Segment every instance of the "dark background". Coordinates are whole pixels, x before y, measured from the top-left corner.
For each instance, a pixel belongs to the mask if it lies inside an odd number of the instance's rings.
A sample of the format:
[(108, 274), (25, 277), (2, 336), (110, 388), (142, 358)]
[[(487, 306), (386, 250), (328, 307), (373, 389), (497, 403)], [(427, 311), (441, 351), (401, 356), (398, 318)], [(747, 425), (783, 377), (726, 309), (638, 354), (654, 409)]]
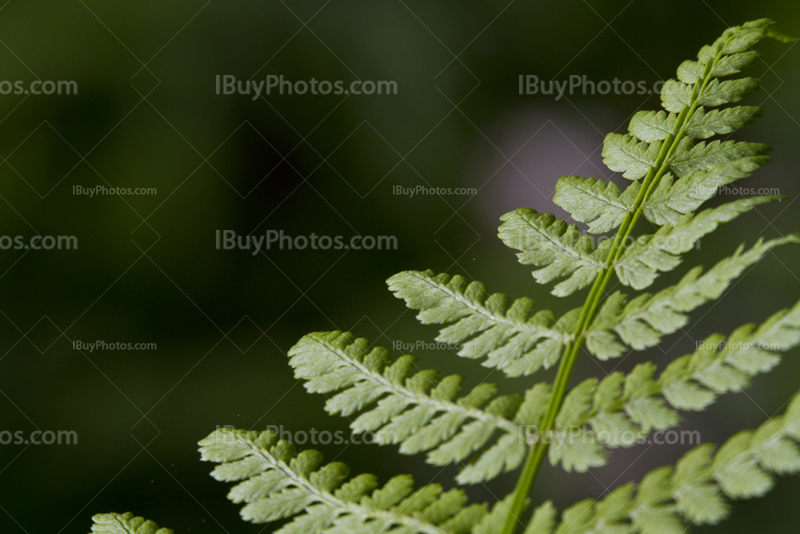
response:
[[(131, 510), (182, 533), (257, 533), (265, 526), (245, 524), (225, 497), (229, 487), (208, 477), (211, 466), (199, 462), (195, 444), (220, 424), (259, 429), (275, 424), (294, 430), (345, 430), (348, 421), (324, 415), (322, 396), (309, 396), (293, 378), (284, 353), (306, 332), (349, 329), (383, 345), (434, 339), (437, 330), (422, 326), (386, 289), (385, 279), (400, 270), (429, 268), (485, 281), (492, 291), (530, 296), (559, 314), (581, 304), (583, 296), (560, 300), (551, 296), (495, 237), (499, 216), (522, 205), (564, 216), (550, 201), (556, 179), (565, 174), (620, 180), (603, 166), (600, 151), (605, 133), (624, 131), (634, 111), (659, 107), (656, 95), (520, 96), (517, 87), (521, 73), (563, 81), (574, 73), (591, 79), (657, 82), (729, 26), (764, 16), (776, 19), (784, 31), (800, 35), (800, 5), (785, 1), (560, 2), (280, 1), (101, 2), (96, 0), (8, 1), (0, 10), (0, 80), (77, 80), (79, 95), (0, 95), (0, 218), (4, 235), (76, 235), (78, 251), (0, 250), (0, 418), (2, 431), (76, 430), (77, 446), (0, 446), (0, 533), (86, 533), (93, 513)], [(606, 372), (651, 359), (663, 364), (694, 349), (695, 340), (763, 319), (800, 296), (797, 248), (785, 248), (767, 256), (717, 303), (698, 308), (686, 332), (669, 336), (662, 347), (599, 366)], [(779, 188), (784, 195), (798, 196), (800, 48), (766, 41), (752, 73), (763, 78), (763, 89), (747, 102), (764, 107), (766, 116), (736, 136), (774, 146), (774, 162), (741, 185)], [(728, 396), (702, 414), (687, 416), (682, 429), (701, 429), (703, 441), (718, 442), (777, 413), (800, 385), (797, 349), (773, 374), (759, 377), (747, 392)], [(553, 497), (560, 509), (677, 459), (687, 446), (656, 446), (617, 451), (608, 466), (580, 476), (545, 467), (533, 498)], [(214, 249), (217, 229), (258, 234), (273, 229), (292, 235), (392, 235), (400, 242), (397, 251), (271, 250), (267, 255)], [(393, 80), (399, 84), (397, 96), (216, 96), (214, 76), (227, 74), (246, 80), (281, 74), (290, 80)], [(788, 203), (762, 206), (718, 231), (687, 256), (687, 264), (710, 265), (738, 245), (800, 229), (800, 205)], [(782, 479), (768, 498), (740, 504), (720, 532), (797, 532), (800, 477)], [(387, 478), (402, 471), (450, 485), (455, 469), (427, 468), (422, 457), (400, 457), (392, 446), (319, 446), (326, 455)], [(421, 366), (465, 374), (469, 386), (487, 378), (488, 370), (441, 350), (417, 351)], [(478, 194), (407, 197), (392, 194), (395, 186), (476, 187)], [(156, 187), (153, 196), (77, 196), (77, 186)], [(158, 344), (151, 351), (73, 350), (74, 340)], [(492, 500), (511, 491), (517, 473), (468, 490), (475, 501)], [(503, 382), (502, 392), (520, 391), (550, 374)], [(603, 373), (586, 354), (579, 362), (575, 379)], [(672, 283), (689, 268), (683, 266), (659, 282)]]

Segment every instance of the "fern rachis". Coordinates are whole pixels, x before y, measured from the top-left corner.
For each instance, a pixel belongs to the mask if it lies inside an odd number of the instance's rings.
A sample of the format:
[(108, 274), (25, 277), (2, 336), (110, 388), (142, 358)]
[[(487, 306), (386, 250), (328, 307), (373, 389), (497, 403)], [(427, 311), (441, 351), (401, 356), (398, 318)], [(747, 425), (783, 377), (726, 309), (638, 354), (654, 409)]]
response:
[[(762, 113), (754, 106), (731, 106), (758, 88), (757, 79), (735, 77), (757, 57), (752, 48), (764, 37), (788, 41), (764, 19), (732, 28), (678, 69), (678, 79), (665, 83), (661, 97), (664, 111), (641, 111), (632, 116), (628, 134), (609, 134), (602, 153), (607, 167), (631, 181), (626, 189), (602, 180), (572, 176), (560, 178), (553, 201), (594, 234), (616, 231), (615, 237), (598, 245), (577, 226), (525, 207), (503, 216), (498, 235), (533, 272), (537, 284), (556, 283), (550, 293), (561, 297), (589, 288), (583, 306), (559, 317), (525, 297), (513, 299), (460, 277), (426, 271), (403, 271), (387, 280), (390, 290), (418, 313), (420, 322), (442, 326), (437, 341), (462, 346), (458, 354), (517, 378), (559, 365), (554, 384), (534, 383), (521, 395), (497, 395), (495, 386), (483, 383), (463, 393), (463, 379), (420, 368), (410, 354), (393, 358), (388, 351), (343, 332), (321, 332), (305, 335), (289, 353), (289, 362), (309, 393), (327, 394), (326, 411), (348, 417), (355, 432), (373, 432), (378, 444), (398, 444), (400, 454), (427, 453), (428, 463), (462, 465), (457, 484), (483, 483), (521, 467), (515, 491), (493, 505), (468, 504), (465, 492), (432, 484), (416, 489), (410, 476), (399, 475), (380, 486), (373, 475), (350, 476), (348, 467), (336, 461), (325, 466), (317, 450), (300, 451), (270, 432), (219, 429), (200, 442), (202, 459), (218, 464), (211, 474), (218, 480), (237, 483), (228, 494), (233, 503), (243, 503), (242, 518), (259, 523), (287, 519), (280, 533), (513, 534), (524, 517), (530, 491), (544, 458), (570, 472), (604, 465), (612, 449), (631, 446), (638, 439), (679, 424), (680, 412), (703, 410), (722, 394), (743, 390), (754, 376), (774, 369), (782, 353), (800, 345), (800, 303), (772, 315), (760, 325), (742, 325), (727, 336), (713, 333), (693, 352), (673, 361), (660, 372), (651, 362), (638, 363), (630, 373), (613, 372), (601, 381), (591, 378), (569, 388), (571, 375), (581, 349), (602, 360), (653, 347), (690, 322), (689, 312), (720, 297), (742, 273), (779, 246), (800, 242), (797, 234), (743, 245), (706, 271), (700, 265), (689, 268), (677, 283), (655, 293), (643, 292), (663, 273), (677, 270), (696, 241), (757, 207), (783, 198), (769, 195), (737, 200), (712, 208), (700, 209), (718, 188), (745, 177), (769, 161), (767, 145), (718, 139), (754, 122)], [(621, 485), (600, 501), (584, 500), (563, 511), (560, 519), (549, 500), (534, 507), (525, 529), (532, 534), (639, 533), (683, 534), (686, 523), (713, 524), (728, 516), (730, 499), (760, 496), (771, 488), (775, 476), (800, 470), (800, 395), (796, 395), (785, 412), (752, 431), (741, 432), (716, 449), (708, 443), (689, 451), (674, 465), (653, 470), (638, 484)], [(93, 532), (107, 534), (168, 534), (172, 532), (131, 514), (96, 515)], [(630, 239), (642, 216), (657, 228), (653, 233)], [(613, 278), (628, 289), (606, 293)]]

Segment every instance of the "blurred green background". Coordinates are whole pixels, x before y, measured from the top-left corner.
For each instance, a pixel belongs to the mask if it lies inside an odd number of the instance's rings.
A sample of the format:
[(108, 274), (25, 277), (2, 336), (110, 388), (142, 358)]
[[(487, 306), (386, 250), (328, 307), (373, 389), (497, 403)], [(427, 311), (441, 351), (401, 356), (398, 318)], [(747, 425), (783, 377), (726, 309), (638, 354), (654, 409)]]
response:
[[(345, 430), (348, 421), (324, 415), (324, 397), (307, 395), (291, 374), (284, 354), (305, 332), (349, 329), (383, 345), (433, 339), (436, 329), (421, 326), (386, 289), (384, 281), (399, 270), (428, 268), (486, 282), (492, 291), (531, 297), (559, 314), (580, 304), (580, 297), (556, 300), (495, 236), (499, 216), (522, 205), (565, 216), (550, 200), (557, 177), (572, 174), (620, 180), (603, 166), (600, 152), (606, 132), (623, 132), (634, 111), (659, 107), (657, 95), (546, 96), (517, 94), (520, 74), (563, 80), (576, 73), (595, 81), (616, 79), (652, 82), (672, 77), (678, 65), (732, 24), (767, 16), (788, 33), (800, 34), (800, 5), (784, 1), (561, 2), (277, 1), (100, 2), (95, 0), (9, 1), (0, 8), (0, 81), (75, 80), (78, 95), (0, 95), (0, 217), (3, 235), (75, 235), (79, 250), (0, 250), (0, 431), (67, 430), (78, 432), (77, 446), (0, 445), (0, 533), (85, 533), (95, 512), (130, 510), (184, 533), (258, 533), (264, 526), (245, 524), (196, 453), (196, 442), (219, 425), (261, 429), (272, 424), (295, 430)], [(607, 372), (653, 358), (661, 365), (695, 348), (695, 341), (765, 317), (799, 298), (798, 250), (786, 248), (763, 260), (718, 303), (696, 310), (690, 330), (668, 337), (663, 347), (599, 366)], [(800, 163), (800, 48), (769, 42), (752, 72), (763, 79), (763, 89), (747, 102), (763, 106), (766, 116), (737, 136), (773, 145), (774, 162), (741, 185), (776, 188), (796, 198)], [(702, 430), (703, 441), (720, 441), (777, 413), (800, 385), (800, 363), (795, 349), (778, 370), (699, 415), (687, 415), (682, 428)], [(607, 467), (580, 476), (547, 467), (538, 481), (534, 499), (553, 498), (560, 509), (678, 458), (686, 446), (642, 447), (617, 452)], [(227, 229), (259, 235), (278, 229), (290, 235), (396, 235), (398, 250), (270, 250), (266, 255), (215, 249), (215, 231)], [(271, 95), (265, 98), (214, 94), (217, 74), (262, 81), (270, 73), (291, 80), (396, 80), (398, 95)], [(741, 243), (800, 230), (800, 204), (764, 205), (726, 226), (688, 255), (686, 263), (710, 265)], [(767, 499), (743, 502), (721, 528), (726, 532), (797, 532), (800, 477), (782, 479)], [(404, 471), (449, 485), (455, 469), (430, 469), (420, 457), (400, 457), (394, 447), (320, 445), (324, 454), (386, 478)], [(465, 374), (469, 386), (487, 378), (488, 370), (443, 350), (422, 350), (420, 366)], [(75, 196), (73, 187), (156, 187), (155, 196)], [(512, 490), (515, 473), (468, 490), (475, 500), (492, 500)], [(74, 350), (73, 341), (157, 344), (155, 351)], [(476, 188), (471, 195), (400, 196), (393, 187)], [(575, 379), (602, 373), (588, 355), (579, 361)], [(502, 391), (520, 390), (543, 377), (503, 382)], [(686, 266), (659, 281), (674, 284)]]

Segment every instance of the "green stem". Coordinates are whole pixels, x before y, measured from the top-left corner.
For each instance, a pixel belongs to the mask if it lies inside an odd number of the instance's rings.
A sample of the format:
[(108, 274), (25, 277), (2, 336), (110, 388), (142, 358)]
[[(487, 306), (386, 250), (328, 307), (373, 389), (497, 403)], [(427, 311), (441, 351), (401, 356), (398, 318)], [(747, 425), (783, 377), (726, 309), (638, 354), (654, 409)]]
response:
[(585, 333), (594, 316), (614, 272), (614, 264), (620, 259), (625, 249), (624, 244), (629, 238), (643, 211), (644, 206), (662, 177), (667, 171), (669, 163), (685, 134), (684, 127), (689, 118), (693, 116), (699, 104), (699, 96), (705, 89), (710, 80), (710, 73), (722, 56), (722, 47), (713, 60), (706, 65), (701, 84), (695, 83), (690, 100), (691, 104), (683, 108), (677, 118), (673, 133), (667, 136), (663, 143), (655, 164), (647, 173), (635, 200), (633, 210), (626, 215), (612, 244), (604, 269), (598, 273), (581, 311), (580, 318), (575, 328), (572, 342), (566, 345), (565, 352), (558, 371), (544, 420), (539, 430), (539, 441), (531, 446), (521, 474), (516, 485), (512, 502), (501, 534), (513, 534), (531, 488), (536, 478), (545, 455), (549, 447), (549, 437), (555, 426), (556, 418), (568, 391), (568, 384), (576, 360), (585, 338)]

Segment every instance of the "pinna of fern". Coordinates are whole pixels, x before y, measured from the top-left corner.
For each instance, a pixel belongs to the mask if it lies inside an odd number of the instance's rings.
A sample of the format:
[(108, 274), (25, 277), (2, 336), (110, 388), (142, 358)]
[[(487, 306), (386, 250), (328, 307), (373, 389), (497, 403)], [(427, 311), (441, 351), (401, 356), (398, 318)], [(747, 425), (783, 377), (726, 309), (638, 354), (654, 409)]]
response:
[[(284, 534), (358, 532), (512, 534), (522, 525), (531, 534), (638, 533), (682, 534), (687, 523), (717, 523), (729, 514), (728, 499), (762, 496), (772, 485), (772, 475), (800, 470), (800, 395), (792, 399), (786, 412), (755, 430), (737, 434), (718, 449), (707, 443), (688, 452), (676, 465), (653, 470), (638, 484), (624, 484), (599, 501), (586, 500), (564, 510), (559, 520), (551, 502), (539, 504), (527, 518), (528, 496), (544, 458), (570, 472), (604, 465), (612, 449), (633, 445), (653, 432), (677, 426), (681, 411), (703, 410), (724, 393), (742, 391), (755, 376), (775, 368), (782, 353), (800, 345), (800, 303), (774, 314), (759, 325), (747, 324), (726, 335), (713, 333), (691, 353), (676, 359), (659, 372), (654, 364), (642, 361), (627, 375), (618, 372), (569, 387), (571, 374), (581, 348), (602, 361), (652, 347), (688, 324), (692, 310), (721, 298), (734, 281), (779, 247), (800, 242), (794, 234), (743, 245), (705, 271), (700, 265), (689, 268), (677, 283), (655, 292), (646, 291), (662, 274), (678, 269), (695, 244), (731, 220), (784, 197), (770, 195), (738, 199), (712, 207), (703, 207), (719, 188), (746, 177), (769, 161), (767, 145), (718, 139), (754, 122), (763, 113), (755, 106), (732, 105), (759, 88), (757, 79), (736, 76), (758, 57), (752, 48), (765, 37), (788, 41), (764, 19), (733, 27), (678, 68), (678, 79), (666, 82), (661, 95), (663, 111), (641, 111), (632, 116), (627, 134), (609, 134), (603, 147), (605, 165), (631, 182), (625, 188), (599, 179), (570, 176), (558, 180), (554, 201), (593, 234), (616, 233), (599, 244), (578, 225), (524, 207), (503, 216), (498, 237), (516, 252), (521, 264), (534, 266), (533, 279), (560, 298), (588, 288), (584, 304), (558, 317), (525, 297), (513, 299), (458, 276), (422, 271), (405, 271), (388, 279), (389, 289), (417, 313), (420, 322), (442, 326), (436, 340), (461, 347), (456, 354), (516, 378), (559, 366), (554, 383), (536, 383), (520, 395), (496, 395), (496, 387), (486, 382), (464, 391), (462, 377), (419, 368), (413, 355), (391, 356), (389, 351), (344, 332), (320, 332), (306, 335), (289, 352), (289, 362), (309, 392), (327, 395), (326, 411), (350, 418), (353, 431), (374, 433), (375, 443), (397, 445), (402, 454), (426, 453), (429, 464), (460, 466), (459, 484), (485, 483), (505, 472), (521, 468), (515, 491), (492, 506), (469, 504), (463, 491), (432, 484), (416, 489), (410, 476), (397, 476), (381, 486), (371, 474), (349, 478), (349, 469), (339, 462), (323, 465), (320, 452), (300, 451), (271, 433), (220, 429), (199, 443), (203, 459), (219, 464), (212, 473), (216, 479), (236, 483), (228, 498), (243, 505), (242, 517), (260, 523), (288, 519), (278, 531)], [(655, 230), (634, 238), (634, 229), (643, 216)], [(101, 516), (101, 529), (119, 523), (122, 516)], [(613, 278), (627, 289), (606, 292)], [(99, 530), (111, 534), (138, 530)]]
[[(494, 396), (496, 385), (484, 382), (459, 398), (463, 380), (458, 374), (444, 377), (435, 370), (419, 370), (410, 354), (392, 360), (387, 349), (370, 346), (368, 341), (337, 332), (308, 334), (288, 353), (296, 376), (304, 380), (308, 392), (327, 394), (326, 411), (352, 418), (351, 427), (356, 433), (371, 432), (374, 444), (399, 444), (401, 454), (415, 454), (427, 451), (427, 462), (436, 465), (455, 463), (464, 466), (455, 479), (460, 483), (483, 483), (522, 464), (526, 448), (543, 439), (538, 433), (552, 388), (546, 383), (536, 384), (522, 396)], [(800, 344), (800, 302), (791, 309), (778, 312), (760, 326), (745, 325), (735, 330), (729, 339), (717, 333), (701, 343), (698, 351), (674, 361), (654, 380), (655, 365), (649, 363), (639, 364), (629, 376), (614, 372), (598, 384), (596, 379), (588, 379), (571, 390), (557, 421), (549, 457), (553, 464), (561, 463), (566, 470), (582, 471), (605, 464), (606, 447), (632, 446), (653, 430), (667, 430), (681, 422), (677, 410), (703, 410), (720, 394), (745, 388), (751, 377), (775, 368), (782, 353)], [(563, 438), (584, 426), (586, 434), (573, 444)]]
[[(349, 477), (349, 468), (338, 461), (323, 465), (321, 453), (310, 449), (299, 453), (289, 441), (279, 441), (271, 431), (258, 432), (220, 428), (199, 443), (203, 460), (218, 464), (211, 474), (218, 480), (237, 483), (228, 494), (233, 502), (243, 504), (242, 517), (256, 523), (287, 520), (276, 532), (280, 534), (375, 534), (380, 533), (423, 534), (499, 534), (510, 512), (510, 498), (495, 504), (491, 509), (486, 504), (467, 504), (467, 496), (459, 489), (444, 491), (438, 483), (416, 488), (410, 475), (396, 476), (380, 486), (375, 476), (366, 474)], [(717, 523), (730, 512), (729, 499), (753, 498), (765, 494), (773, 485), (772, 474), (788, 474), (800, 469), (800, 394), (793, 399), (786, 412), (754, 430), (738, 433), (716, 450), (708, 443), (688, 451), (674, 467), (666, 466), (650, 471), (639, 484), (630, 483), (620, 486), (600, 500), (587, 499), (563, 511), (559, 522), (556, 509), (549, 501), (538, 506), (523, 529), (530, 534), (579, 534), (595, 532), (684, 532), (687, 521), (696, 524)], [(128, 513), (96, 515), (93, 534), (173, 534), (170, 530)]]

